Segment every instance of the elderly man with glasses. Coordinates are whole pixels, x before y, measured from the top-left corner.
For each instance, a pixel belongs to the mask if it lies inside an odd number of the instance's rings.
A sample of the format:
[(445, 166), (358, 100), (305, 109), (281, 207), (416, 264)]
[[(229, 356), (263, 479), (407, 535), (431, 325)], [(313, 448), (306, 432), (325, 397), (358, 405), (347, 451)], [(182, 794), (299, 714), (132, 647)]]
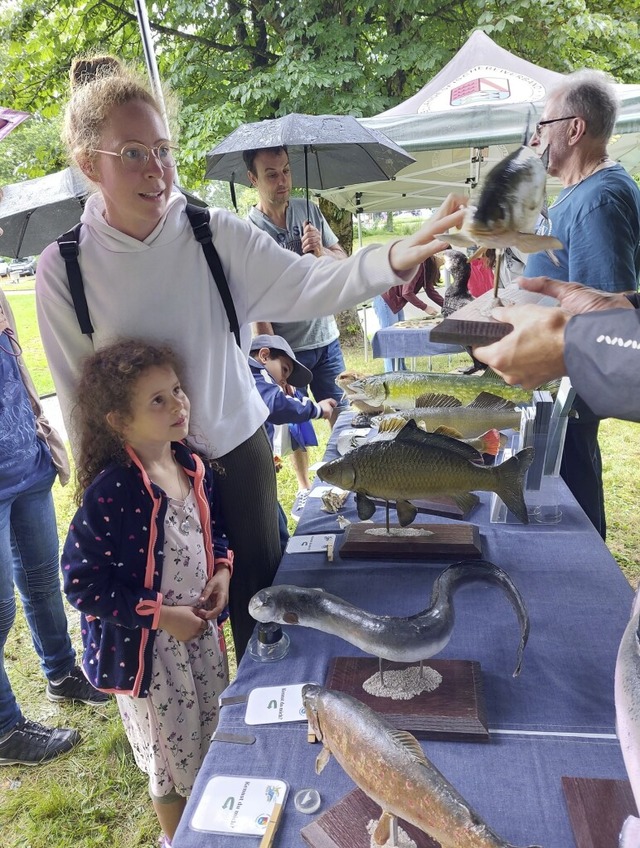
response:
[[(548, 172), (562, 181), (563, 189), (548, 210), (548, 219), (543, 221), (539, 232), (556, 236), (565, 246), (555, 252), (560, 267), (555, 266), (546, 252), (529, 256), (524, 273), (528, 277), (548, 276), (565, 282), (574, 281), (608, 292), (636, 291), (640, 269), (640, 191), (628, 173), (607, 154), (607, 144), (613, 132), (618, 106), (614, 90), (602, 73), (583, 71), (568, 76), (548, 97), (542, 117), (530, 142), (531, 146), (548, 157)], [(599, 420), (580, 397), (574, 404), (579, 416), (569, 421), (561, 474), (587, 515), (604, 539), (606, 530), (600, 450), (597, 439)]]

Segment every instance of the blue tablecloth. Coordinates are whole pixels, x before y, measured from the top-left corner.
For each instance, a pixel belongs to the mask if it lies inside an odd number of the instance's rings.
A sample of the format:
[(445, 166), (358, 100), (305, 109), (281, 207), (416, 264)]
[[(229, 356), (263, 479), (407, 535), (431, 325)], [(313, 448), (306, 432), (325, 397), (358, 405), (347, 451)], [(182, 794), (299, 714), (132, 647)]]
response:
[[(613, 675), (617, 648), (630, 611), (632, 591), (609, 552), (565, 487), (560, 492), (563, 520), (557, 527), (489, 524), (489, 498), (485, 495), (470, 519), (480, 527), (484, 556), (507, 570), (527, 602), (532, 631), (519, 678), (512, 678), (520, 629), (512, 609), (501, 590), (481, 583), (462, 588), (455, 598), (456, 621), (451, 641), (438, 657), (477, 660), (481, 665), (491, 735), (489, 743), (423, 742), (425, 753), (499, 834), (516, 845), (540, 845), (546, 848), (575, 848), (560, 784), (561, 775), (623, 779), (626, 775), (614, 728)], [(258, 839), (236, 837), (232, 840), (192, 830), (188, 824), (207, 780), (218, 773), (279, 777), (289, 782), (292, 792), (314, 785), (323, 796), (322, 812), (353, 788), (353, 784), (334, 762), (317, 778), (312, 767), (320, 747), (306, 743), (306, 725), (246, 727), (243, 704), (221, 708), (220, 731), (255, 734), (254, 746), (214, 742), (207, 756), (174, 843), (175, 848), (220, 848), (256, 846)], [(322, 587), (372, 612), (406, 616), (427, 607), (434, 578), (451, 560), (435, 563), (340, 560), (338, 544), (334, 563), (328, 563), (324, 554), (285, 555), (275, 580), (279, 583)], [(245, 656), (225, 696), (249, 693), (254, 687), (310, 681), (323, 683), (331, 657), (361, 654), (344, 641), (314, 630), (290, 627), (291, 649), (284, 661), (262, 665)], [(321, 500), (310, 498), (297, 533), (340, 532), (334, 516), (320, 510)], [(275, 845), (294, 848), (304, 845), (298, 831), (311, 820), (288, 803)], [(327, 454), (334, 456), (336, 434), (349, 425), (351, 415), (345, 412), (339, 420)], [(356, 521), (355, 507), (350, 496), (344, 514)], [(448, 520), (419, 514), (420, 523)], [(382, 508), (373, 519), (383, 521)]]
[(377, 331), (372, 340), (372, 349), (374, 358), (384, 358), (421, 357), (442, 354), (453, 354), (464, 352), (465, 348), (459, 345), (453, 344), (431, 343), (430, 338), (432, 327), (418, 328), (411, 328), (391, 326)]

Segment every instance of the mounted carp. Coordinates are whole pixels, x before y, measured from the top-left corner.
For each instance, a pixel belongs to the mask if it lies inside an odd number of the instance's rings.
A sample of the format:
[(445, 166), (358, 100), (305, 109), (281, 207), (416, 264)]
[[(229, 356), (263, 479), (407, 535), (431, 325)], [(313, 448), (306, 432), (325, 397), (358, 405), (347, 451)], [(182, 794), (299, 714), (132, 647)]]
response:
[(527, 447), (500, 465), (487, 467), (481, 465), (482, 457), (475, 449), (463, 442), (438, 433), (427, 433), (419, 429), (414, 420), (409, 420), (393, 440), (372, 441), (355, 448), (339, 458), (326, 463), (318, 469), (317, 475), (323, 482), (355, 492), (358, 515), (361, 520), (368, 520), (374, 513), (376, 508), (373, 497), (395, 502), (399, 522), (403, 527), (413, 522), (418, 511), (410, 501), (444, 495), (452, 497), (464, 513), (478, 501), (471, 493), (475, 491), (494, 491), (521, 522), (528, 523), (527, 510), (523, 495), (524, 477), (534, 457), (533, 448)]
[(257, 621), (304, 626), (337, 636), (366, 652), (382, 659), (400, 662), (415, 662), (429, 659), (444, 649), (450, 640), (454, 624), (454, 611), (452, 599), (458, 587), (477, 581), (491, 582), (504, 590), (518, 617), (521, 632), (514, 677), (520, 673), (523, 652), (529, 636), (529, 619), (523, 599), (509, 575), (493, 563), (483, 560), (474, 560), (450, 565), (436, 579), (433, 586), (430, 607), (410, 617), (397, 617), (376, 615), (356, 607), (336, 596), (318, 589), (284, 585), (271, 586), (256, 593), (249, 602), (249, 612)]
[[(616, 728), (622, 751), (623, 757), (637, 808), (640, 810), (640, 590), (636, 595), (632, 615), (623, 635), (618, 652), (615, 669), (615, 694)], [(624, 823), (620, 837), (619, 848), (637, 848), (640, 844), (640, 819), (634, 816), (629, 816)]]
[(514, 246), (526, 253), (562, 248), (562, 244), (556, 237), (535, 235), (535, 229), (546, 199), (546, 170), (542, 160), (531, 148), (523, 146), (500, 161), (489, 171), (484, 181), (476, 204), (468, 206), (461, 229), (458, 233), (446, 234), (446, 239), (451, 245), (464, 247), (472, 245), (499, 249)]
[(380, 432), (396, 429), (404, 425), (410, 418), (431, 433), (442, 427), (449, 428), (457, 432), (458, 438), (471, 439), (479, 437), (488, 430), (493, 428), (500, 430), (520, 428), (521, 410), (512, 403), (494, 396), (482, 395), (470, 404), (463, 407), (460, 401), (452, 397), (432, 395), (419, 398), (420, 402), (413, 409), (401, 410), (376, 416), (372, 420), (372, 424), (377, 425)]
[[(515, 403), (530, 402), (533, 393), (518, 386), (507, 385), (501, 377), (488, 368), (482, 376), (472, 376), (453, 374), (441, 374), (430, 372), (390, 372), (385, 374), (368, 376), (355, 381), (351, 385), (350, 401), (361, 400), (373, 406), (397, 409), (408, 409), (422, 405), (417, 401), (422, 395), (434, 393), (452, 396), (463, 403), (469, 403), (485, 392), (511, 401)], [(539, 388), (555, 391), (559, 385), (557, 381)]]
[(389, 838), (391, 821), (395, 817), (403, 819), (438, 841), (443, 848), (515, 848), (494, 832), (427, 758), (417, 740), (409, 733), (395, 729), (369, 707), (348, 695), (308, 683), (302, 690), (302, 697), (309, 723), (315, 735), (323, 744), (323, 749), (317, 759), (315, 769), (317, 774), (321, 773), (332, 754), (346, 773), (365, 794), (380, 806), (382, 813), (373, 836), (373, 844), (384, 845)]

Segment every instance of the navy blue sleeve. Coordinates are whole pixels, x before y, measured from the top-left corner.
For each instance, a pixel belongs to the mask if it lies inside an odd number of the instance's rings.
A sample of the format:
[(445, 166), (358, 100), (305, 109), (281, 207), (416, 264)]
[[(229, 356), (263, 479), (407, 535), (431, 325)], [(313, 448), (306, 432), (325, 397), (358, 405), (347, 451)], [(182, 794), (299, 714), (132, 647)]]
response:
[(267, 380), (260, 374), (254, 374), (256, 385), (269, 411), (268, 419), (272, 424), (298, 423), (322, 417), (322, 408), (310, 399), (296, 392), (296, 396), (289, 396), (275, 383)]

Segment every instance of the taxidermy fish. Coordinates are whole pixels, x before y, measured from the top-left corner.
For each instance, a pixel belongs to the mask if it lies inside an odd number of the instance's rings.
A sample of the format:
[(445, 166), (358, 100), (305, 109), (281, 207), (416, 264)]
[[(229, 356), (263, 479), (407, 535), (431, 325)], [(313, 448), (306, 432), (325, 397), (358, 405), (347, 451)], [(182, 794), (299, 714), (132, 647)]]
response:
[[(340, 434), (337, 440), (336, 447), (338, 452), (341, 456), (356, 447), (368, 442), (388, 440), (393, 440), (409, 419), (395, 418), (390, 414), (382, 423), (374, 437), (368, 438), (368, 433), (346, 431)], [(472, 447), (482, 455), (497, 456), (499, 449), (505, 446), (507, 439), (494, 428), (482, 433), (477, 438), (464, 439), (459, 431), (448, 427), (441, 426), (429, 431), (439, 433), (463, 441)], [(420, 429), (425, 431), (429, 430), (422, 421), (414, 419)]]
[(465, 443), (441, 434), (423, 432), (412, 419), (406, 423), (395, 439), (388, 441), (372, 441), (355, 448), (341, 457), (325, 464), (318, 469), (317, 476), (325, 483), (355, 492), (358, 515), (361, 520), (370, 519), (376, 509), (373, 497), (395, 502), (399, 523), (405, 527), (414, 520), (417, 510), (409, 501), (443, 495), (451, 496), (464, 513), (478, 502), (471, 493), (475, 491), (494, 491), (521, 522), (528, 523), (527, 510), (523, 495), (524, 477), (534, 457), (533, 448), (528, 447), (498, 466), (482, 466), (482, 455)]
[[(517, 386), (510, 386), (497, 374), (488, 368), (484, 374), (479, 376), (428, 372), (391, 372), (361, 378), (351, 383), (352, 399), (364, 401), (372, 406), (408, 409), (422, 405), (416, 401), (423, 395), (431, 393), (449, 395), (464, 403), (470, 403), (483, 391), (516, 403), (531, 402), (532, 392)], [(558, 380), (539, 388), (557, 391)]]
[[(615, 690), (616, 728), (627, 772), (637, 808), (640, 812), (640, 629), (640, 591), (636, 596), (631, 618), (625, 630), (619, 648), (615, 669)], [(634, 816), (629, 816), (624, 823), (620, 837), (619, 848), (638, 848), (640, 844), (640, 819)]]
[(395, 816), (412, 824), (439, 842), (442, 848), (515, 848), (494, 832), (427, 758), (417, 740), (409, 732), (396, 730), (384, 719), (366, 705), (345, 693), (326, 689), (314, 684), (303, 686), (302, 697), (309, 723), (318, 740), (323, 743), (323, 749), (316, 760), (315, 771), (320, 774), (333, 754), (344, 771), (365, 794), (381, 807), (382, 813), (373, 836), (373, 844), (384, 845), (389, 838), (391, 818)]
[(351, 384), (360, 379), (363, 375), (348, 371), (344, 371), (336, 377), (335, 382), (338, 387), (343, 391), (346, 398), (357, 410), (365, 414), (374, 414), (382, 411), (381, 406), (373, 406), (363, 401), (353, 398), (354, 392), (350, 389)]
[(429, 659), (444, 649), (450, 640), (454, 624), (453, 596), (458, 587), (472, 582), (483, 581), (497, 584), (504, 590), (518, 617), (521, 634), (514, 677), (520, 673), (523, 652), (529, 636), (529, 619), (523, 599), (508, 574), (493, 563), (483, 560), (471, 560), (451, 565), (438, 575), (433, 585), (430, 607), (409, 617), (397, 617), (377, 615), (355, 607), (346, 601), (321, 589), (282, 585), (271, 586), (256, 593), (249, 602), (249, 612), (257, 621), (304, 626), (337, 636), (366, 652), (382, 659), (400, 662), (414, 662)]
[(479, 437), (488, 430), (493, 428), (500, 430), (520, 428), (521, 410), (512, 403), (491, 395), (482, 395), (465, 407), (455, 397), (430, 395), (419, 398), (420, 404), (412, 409), (397, 411), (376, 416), (372, 420), (372, 424), (377, 425), (381, 433), (398, 428), (411, 419), (432, 433), (442, 426), (457, 432), (457, 438), (471, 439)]
[(535, 235), (535, 229), (546, 199), (546, 170), (543, 161), (531, 148), (523, 146), (496, 164), (488, 173), (483, 183), (476, 205), (468, 206), (461, 229), (457, 234), (446, 234), (446, 239), (451, 245), (464, 247), (472, 245), (494, 248), (516, 247), (526, 253), (562, 248), (562, 244), (556, 237)]

